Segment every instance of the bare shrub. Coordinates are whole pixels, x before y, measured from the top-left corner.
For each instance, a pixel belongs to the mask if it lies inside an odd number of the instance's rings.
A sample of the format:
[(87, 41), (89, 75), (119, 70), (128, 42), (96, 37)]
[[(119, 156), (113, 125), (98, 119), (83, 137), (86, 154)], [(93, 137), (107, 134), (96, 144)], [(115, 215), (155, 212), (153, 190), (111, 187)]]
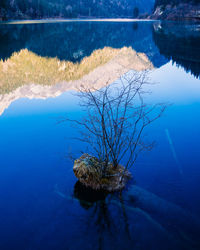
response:
[(80, 104), (86, 114), (81, 120), (75, 120), (67, 118), (66, 120), (76, 124), (80, 127), (80, 133), (77, 139), (85, 143), (87, 143), (92, 152), (102, 164), (98, 164), (104, 174), (107, 167), (110, 163), (116, 168), (120, 165), (123, 165), (125, 170), (126, 170), (133, 166), (140, 152), (144, 150), (149, 150), (153, 148), (154, 143), (145, 142), (143, 134), (146, 127), (156, 120), (162, 115), (166, 108), (166, 105), (162, 103), (152, 105), (144, 103), (144, 95), (149, 93), (145, 86), (151, 84), (148, 78), (148, 72), (129, 72), (119, 79), (120, 80), (112, 84), (106, 84), (102, 89), (88, 88), (85, 86), (81, 86), (78, 90), (78, 96), (80, 99)]

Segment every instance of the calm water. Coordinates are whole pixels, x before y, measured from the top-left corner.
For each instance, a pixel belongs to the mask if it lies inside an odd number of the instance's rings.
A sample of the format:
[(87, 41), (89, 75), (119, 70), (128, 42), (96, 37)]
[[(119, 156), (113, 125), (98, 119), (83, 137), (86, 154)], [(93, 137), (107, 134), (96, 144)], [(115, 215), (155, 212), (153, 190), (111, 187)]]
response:
[[(0, 92), (0, 249), (41, 250), (60, 249), (150, 249), (154, 250), (169, 249), (200, 249), (200, 194), (200, 149), (199, 145), (200, 137), (200, 26), (187, 24), (142, 22), (127, 23), (107, 22), (71, 22), (69, 23), (19, 24), (0, 24), (0, 57), (4, 60), (11, 58), (12, 54), (26, 48), (38, 55), (48, 59), (57, 57), (58, 59), (77, 63), (97, 49), (102, 49), (107, 46), (114, 48), (130, 47), (137, 52), (144, 53), (154, 68), (150, 74), (152, 81), (157, 82), (151, 88), (152, 93), (149, 98), (151, 102), (168, 102), (172, 103), (163, 117), (149, 128), (149, 138), (157, 141), (156, 146), (151, 152), (142, 154), (132, 170), (134, 178), (123, 193), (104, 196), (99, 193), (99, 196), (81, 188), (73, 174), (72, 164), (67, 157), (67, 151), (79, 152), (84, 146), (70, 138), (78, 132), (67, 123), (56, 123), (67, 115), (78, 119), (83, 114), (75, 96), (59, 83), (53, 88), (42, 86), (38, 89), (29, 84), (22, 86), (20, 82), (6, 92)], [(15, 79), (8, 76), (11, 86)], [(0, 79), (0, 85), (6, 81)]]

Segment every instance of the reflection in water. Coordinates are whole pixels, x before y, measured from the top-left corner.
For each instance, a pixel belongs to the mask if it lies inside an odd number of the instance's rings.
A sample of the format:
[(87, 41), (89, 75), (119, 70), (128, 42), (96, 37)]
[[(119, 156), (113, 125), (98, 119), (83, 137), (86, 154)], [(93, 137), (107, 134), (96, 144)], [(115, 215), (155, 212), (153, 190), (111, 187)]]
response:
[(18, 53), (14, 53), (9, 59), (0, 62), (1, 93), (8, 93), (17, 87), (32, 83), (43, 85), (53, 85), (59, 82), (66, 81), (70, 81), (77, 80), (81, 78), (90, 72), (97, 67), (103, 65), (109, 61), (116, 56), (119, 52), (119, 50), (110, 48), (104, 48), (103, 50), (99, 50), (94, 52), (88, 57), (84, 58), (80, 63), (73, 63), (69, 61), (61, 61), (56, 58), (41, 57), (31, 52), (26, 49), (22, 50)]
[[(13, 101), (24, 97), (45, 99), (49, 97), (55, 97), (68, 90), (74, 89), (84, 83), (93, 86), (95, 81), (96, 87), (100, 88), (106, 82), (112, 82), (130, 69), (141, 70), (159, 67), (171, 59), (198, 77), (200, 72), (200, 56), (198, 45), (200, 41), (198, 26), (188, 25), (177, 25), (166, 23), (161, 24), (157, 22), (153, 24), (140, 22), (130, 23), (74, 23), (70, 23), (15, 25), (0, 25), (0, 52), (1, 58), (5, 60), (0, 62), (0, 115)], [(138, 53), (135, 51), (144, 52), (144, 54)], [(161, 52), (159, 54), (156, 44)], [(16, 51), (20, 51), (13, 54), (11, 54)], [(131, 46), (128, 48), (123, 46)]]
[[(94, 238), (92, 240), (94, 245), (92, 249), (105, 249), (106, 245), (108, 249), (129, 249), (134, 246), (134, 240), (132, 240), (129, 230), (129, 223), (124, 204), (123, 200), (120, 198), (121, 202), (115, 202), (116, 195), (112, 194), (105, 193), (104, 191), (95, 191), (92, 189), (84, 186), (78, 181), (74, 187), (74, 197), (79, 200), (80, 205), (87, 210), (89, 209), (89, 216), (86, 220), (86, 225), (85, 229), (88, 232), (83, 232), (83, 234), (91, 234), (90, 230), (92, 229), (95, 234)], [(126, 242), (125, 246), (122, 239)]]
[[(200, 227), (199, 220), (188, 212), (173, 204), (168, 202), (149, 192), (137, 186), (133, 185), (121, 193), (111, 194), (105, 194), (101, 191), (97, 192), (85, 187), (77, 181), (74, 187), (74, 197), (79, 200), (80, 205), (85, 209), (88, 210), (88, 218), (86, 218), (86, 234), (90, 234), (91, 228), (95, 233), (96, 237), (93, 241), (97, 240), (95, 249), (104, 249), (105, 245), (111, 249), (138, 249), (138, 244), (140, 245), (139, 249), (188, 249), (192, 246), (192, 249), (198, 249), (200, 243), (199, 240), (199, 233), (197, 233)], [(126, 243), (123, 247), (124, 241)], [(185, 223), (187, 221), (187, 226)]]
[(153, 63), (155, 67), (159, 67), (168, 61), (162, 56), (160, 56), (159, 52), (153, 41), (152, 34), (152, 22), (137, 22), (133, 23), (119, 22), (75, 22), (65, 23), (59, 22), (57, 23), (29, 24), (23, 25), (24, 24), (16, 25), (0, 25), (0, 58), (4, 59), (9, 58), (14, 52), (18, 52), (22, 49), (26, 48), (31, 51), (43, 57), (51, 57), (73, 62), (80, 62), (85, 57), (91, 55), (94, 50), (101, 49), (105, 47), (120, 48), (127, 47), (131, 47), (138, 52), (145, 53), (149, 59)]
[(26, 48), (31, 51), (43, 57), (51, 57), (73, 62), (79, 62), (85, 57), (91, 55), (94, 50), (106, 47), (118, 48), (131, 47), (138, 52), (145, 53), (155, 67), (159, 67), (166, 63), (171, 59), (188, 71), (191, 71), (195, 76), (199, 77), (199, 57), (200, 53), (198, 48), (199, 42), (199, 26), (197, 25), (166, 23), (162, 23), (157, 22), (153, 23), (143, 22), (126, 23), (106, 22), (82, 22), (61, 23), (25, 24), (11, 25), (5, 24), (0, 24), (0, 58), (4, 60), (11, 57), (12, 54)]
[(87, 209), (93, 206), (94, 204), (95, 203), (99, 201), (105, 201), (107, 195), (105, 191), (99, 190), (97, 191), (91, 188), (87, 187), (80, 182), (78, 180), (74, 186), (74, 197), (78, 199), (80, 203), (80, 204), (83, 208)]
[(83, 83), (84, 86), (100, 88), (106, 83), (111, 83), (116, 80), (122, 75), (131, 69), (139, 71), (153, 68), (152, 64), (145, 55), (141, 53), (137, 53), (131, 48), (114, 49), (105, 47), (106, 48), (94, 51), (90, 56), (85, 58), (79, 63), (75, 63), (67, 61), (61, 61), (56, 58), (41, 57), (27, 50), (23, 50), (15, 54), (5, 61), (0, 61), (0, 114), (15, 100), (25, 97), (30, 98), (36, 98), (45, 99), (49, 97), (55, 97), (68, 90), (73, 90), (79, 88)]
[(200, 45), (199, 47), (200, 41), (200, 27), (197, 25), (186, 25), (174, 23), (161, 23), (163, 24), (155, 23), (154, 26), (153, 35), (155, 43), (158, 47), (161, 54), (165, 56), (169, 60), (171, 60), (176, 63), (176, 65), (184, 68), (186, 72), (191, 72), (197, 79), (200, 75)]
[[(74, 187), (74, 195), (77, 199), (71, 199), (71, 189), (76, 181), (73, 176), (72, 171), (68, 171), (72, 166), (61, 159), (66, 152), (66, 143), (79, 152), (82, 148), (81, 144), (72, 145), (71, 140), (66, 140), (65, 135), (74, 136), (73, 128), (58, 126), (48, 118), (54, 116), (58, 117), (63, 110), (77, 117), (82, 115), (78, 107), (74, 107), (66, 92), (61, 98), (54, 99), (51, 104), (47, 100), (45, 111), (41, 114), (38, 110), (43, 107), (39, 101), (31, 102), (27, 105), (22, 101), (10, 107), (9, 112), (0, 117), (0, 130), (1, 134), (0, 147), (1, 168), (0, 179), (1, 214), (0, 249), (44, 249), (69, 250), (84, 249), (132, 249), (141, 250), (154, 249), (178, 250), (199, 249), (199, 221), (191, 213), (199, 214), (200, 208), (199, 191), (199, 132), (200, 120), (198, 115), (199, 109), (199, 94), (198, 81), (170, 63), (152, 73), (157, 76), (156, 82), (162, 82), (154, 87), (161, 101), (173, 96), (173, 102), (178, 104), (169, 109), (169, 113), (152, 131), (152, 136), (156, 135), (159, 139), (157, 147), (148, 157), (142, 157), (140, 161), (134, 170), (134, 177), (140, 186), (145, 187), (149, 192), (136, 186), (124, 191), (121, 197), (116, 194), (98, 198), (94, 197), (88, 201), (83, 194), (79, 195), (79, 187)], [(33, 52), (37, 60), (43, 60), (47, 63), (56, 62), (64, 63), (62, 60), (78, 63), (86, 56), (90, 57), (95, 49), (103, 49), (107, 46), (113, 48), (131, 47), (133, 51), (146, 53), (147, 60), (133, 52), (129, 54), (136, 64), (148, 69), (150, 64), (157, 68), (168, 62), (171, 58), (185, 68), (191, 70), (197, 77), (199, 73), (198, 52), (199, 43), (197, 31), (198, 26), (177, 26), (164, 24), (154, 28), (153, 33), (156, 44), (161, 49), (161, 55), (153, 40), (152, 33), (152, 23), (103, 23), (61, 24), (8, 25), (0, 25), (0, 54), (5, 64), (5, 57), (10, 59), (14, 51), (18, 57), (25, 47), (28, 54)], [(13, 101), (21, 97), (36, 98), (44, 98), (57, 96), (66, 91), (73, 88), (73, 82), (59, 82), (54, 78), (56, 84), (50, 85), (39, 75), (33, 73), (34, 81), (30, 81), (23, 67), (29, 67), (29, 63), (23, 65), (23, 60), (18, 60), (20, 66), (16, 73), (23, 75), (23, 87), (19, 80), (14, 87), (15, 77), (10, 77), (12, 63), (4, 66), (4, 70), (8, 70), (9, 90), (6, 94), (1, 92), (0, 99), (1, 107), (0, 114)], [(107, 67), (115, 62), (114, 57), (82, 77), (78, 82), (92, 84), (94, 77), (98, 75), (105, 82), (113, 67)], [(167, 140), (164, 129), (168, 128), (177, 154), (182, 164), (184, 174), (180, 176)], [(65, 192), (54, 192), (53, 187), (57, 183)], [(188, 99), (191, 105), (183, 105), (177, 101)], [(41, 85), (35, 83), (36, 77), (40, 78)], [(33, 115), (31, 112), (35, 106), (39, 107)], [(184, 41), (188, 47), (184, 51), (182, 46)], [(171, 45), (172, 41), (176, 46), (176, 52)], [(30, 66), (30, 70), (34, 70), (34, 66)], [(194, 29), (190, 34), (189, 28)], [(113, 73), (114, 79), (118, 76)], [(192, 62), (196, 60), (195, 67)]]

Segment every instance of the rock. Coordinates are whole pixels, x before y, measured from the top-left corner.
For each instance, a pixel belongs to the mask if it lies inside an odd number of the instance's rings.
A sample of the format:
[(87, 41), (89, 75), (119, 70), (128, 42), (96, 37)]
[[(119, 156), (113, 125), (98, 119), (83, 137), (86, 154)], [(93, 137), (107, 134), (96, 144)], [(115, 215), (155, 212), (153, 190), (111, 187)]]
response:
[(83, 154), (79, 159), (75, 160), (73, 168), (74, 173), (80, 182), (86, 186), (90, 187), (93, 189), (98, 190), (102, 189), (110, 192), (120, 190), (124, 188), (127, 182), (131, 177), (131, 176), (130, 172), (120, 165), (116, 168), (110, 163), (106, 167), (104, 162), (100, 162), (97, 158), (88, 154)]

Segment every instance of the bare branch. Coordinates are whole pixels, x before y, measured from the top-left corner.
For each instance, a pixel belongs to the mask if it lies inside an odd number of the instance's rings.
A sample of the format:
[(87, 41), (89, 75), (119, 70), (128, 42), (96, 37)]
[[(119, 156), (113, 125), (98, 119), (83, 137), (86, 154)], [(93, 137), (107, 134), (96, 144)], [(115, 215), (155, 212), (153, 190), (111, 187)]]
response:
[(152, 149), (154, 143), (145, 143), (144, 141), (143, 133), (146, 127), (159, 118), (160, 118), (166, 109), (167, 105), (163, 104), (159, 104), (149, 105), (144, 102), (144, 95), (150, 92), (143, 87), (147, 85), (151, 84), (147, 76), (147, 72), (137, 73), (139, 72), (130, 72), (121, 77), (119, 81), (109, 85), (107, 82), (102, 89), (88, 88), (82, 85), (78, 90), (77, 95), (80, 99), (80, 105), (86, 113), (86, 115), (82, 120), (64, 119), (65, 120), (76, 124), (81, 127), (80, 135), (82, 136), (75, 138), (82, 142), (87, 143), (102, 163), (101, 165), (105, 167), (111, 162), (115, 168), (121, 163), (127, 169), (133, 166), (138, 156), (142, 151)]

